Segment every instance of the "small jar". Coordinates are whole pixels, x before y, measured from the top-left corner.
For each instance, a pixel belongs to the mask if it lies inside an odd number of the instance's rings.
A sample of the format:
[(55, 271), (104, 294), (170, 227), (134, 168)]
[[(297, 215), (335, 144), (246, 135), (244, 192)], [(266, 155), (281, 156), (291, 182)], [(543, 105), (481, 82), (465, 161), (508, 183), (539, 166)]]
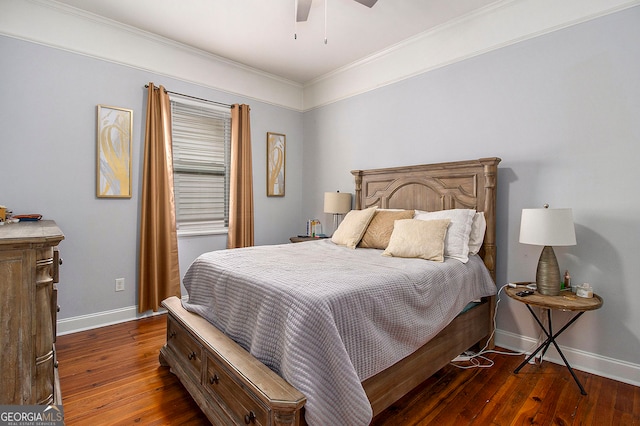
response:
[(593, 290), (588, 282), (583, 284), (578, 286), (577, 288), (576, 295), (579, 297), (588, 298), (592, 298), (593, 296)]

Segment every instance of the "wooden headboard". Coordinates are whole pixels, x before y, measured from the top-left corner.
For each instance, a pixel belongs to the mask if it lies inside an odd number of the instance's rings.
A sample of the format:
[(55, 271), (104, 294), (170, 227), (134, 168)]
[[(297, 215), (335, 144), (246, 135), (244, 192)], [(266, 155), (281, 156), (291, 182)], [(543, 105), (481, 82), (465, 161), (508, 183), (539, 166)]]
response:
[(459, 208), (469, 208), (485, 214), (487, 226), (483, 246), (480, 253), (495, 282), (496, 248), (496, 212), (497, 167), (501, 159), (494, 157), (474, 160), (390, 168), (363, 170), (355, 170), (351, 172), (355, 176), (356, 210), (369, 207), (415, 209), (430, 211)]

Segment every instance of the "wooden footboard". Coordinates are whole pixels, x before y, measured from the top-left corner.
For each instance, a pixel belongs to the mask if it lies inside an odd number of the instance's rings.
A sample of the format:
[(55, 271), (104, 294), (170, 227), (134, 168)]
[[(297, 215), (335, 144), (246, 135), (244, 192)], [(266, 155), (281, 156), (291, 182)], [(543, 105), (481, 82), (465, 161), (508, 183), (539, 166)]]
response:
[[(306, 401), (304, 395), (234, 342), (203, 318), (184, 309), (179, 298), (171, 297), (162, 303), (168, 311), (167, 342), (160, 352), (160, 363), (171, 368), (200, 407), (213, 424), (295, 426), (304, 425), (303, 408)], [(490, 332), (487, 319), (491, 304), (486, 302), (460, 315), (434, 338), (413, 354), (387, 369), (363, 382), (363, 386), (371, 403), (374, 415), (378, 414), (417, 386), (459, 354), (478, 343), (484, 344)]]
[(180, 299), (172, 297), (163, 302), (163, 306), (168, 310), (167, 342), (160, 352), (160, 364), (171, 368), (212, 423), (218, 425), (244, 425), (249, 424), (283, 426), (302, 425), (302, 408), (306, 401), (304, 395), (256, 359), (203, 318), (187, 311), (183, 308)]

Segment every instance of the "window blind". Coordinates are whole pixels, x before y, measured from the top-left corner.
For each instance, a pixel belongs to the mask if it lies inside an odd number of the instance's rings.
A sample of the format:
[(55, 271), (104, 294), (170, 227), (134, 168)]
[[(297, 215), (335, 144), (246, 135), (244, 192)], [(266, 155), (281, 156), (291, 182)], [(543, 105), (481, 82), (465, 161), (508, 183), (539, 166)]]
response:
[(222, 230), (228, 228), (228, 201), (231, 116), (229, 110), (203, 103), (172, 98), (171, 104), (173, 161), (174, 173), (174, 192), (176, 203), (176, 212), (178, 228), (181, 234), (188, 233), (205, 233), (209, 231)]

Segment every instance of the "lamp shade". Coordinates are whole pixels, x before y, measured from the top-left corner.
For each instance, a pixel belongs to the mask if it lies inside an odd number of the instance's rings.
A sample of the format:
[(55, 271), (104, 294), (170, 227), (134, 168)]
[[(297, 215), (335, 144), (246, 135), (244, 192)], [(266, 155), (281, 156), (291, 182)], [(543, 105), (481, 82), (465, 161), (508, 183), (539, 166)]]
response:
[(522, 209), (519, 243), (543, 246), (567, 246), (576, 245), (575, 227), (573, 221), (572, 210), (569, 208), (556, 209), (544, 208), (536, 209)]
[(348, 213), (351, 209), (351, 193), (329, 192), (325, 192), (324, 199), (324, 212), (332, 214), (344, 214)]

